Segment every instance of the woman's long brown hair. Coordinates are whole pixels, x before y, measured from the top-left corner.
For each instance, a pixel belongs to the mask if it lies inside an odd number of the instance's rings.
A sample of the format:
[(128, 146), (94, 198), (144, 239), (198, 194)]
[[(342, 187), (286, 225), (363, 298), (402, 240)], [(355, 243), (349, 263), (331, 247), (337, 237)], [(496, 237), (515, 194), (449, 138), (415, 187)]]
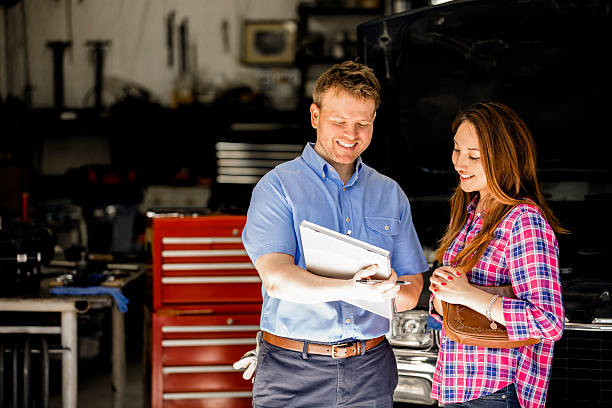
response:
[[(495, 229), (513, 207), (523, 203), (535, 204), (539, 209), (556, 234), (567, 233), (553, 213), (543, 196), (536, 172), (536, 150), (532, 135), (527, 126), (512, 109), (500, 103), (494, 102), (480, 102), (471, 106), (457, 115), (452, 125), (454, 134), (462, 122), (467, 121), (473, 125), (478, 136), (482, 163), (487, 180), (488, 200), (484, 204), (483, 226), (481, 230), (454, 259), (453, 263), (464, 270), (470, 270), (483, 255), (491, 240)], [(445, 253), (467, 221), (468, 215), (466, 208), (477, 192), (473, 193), (464, 192), (458, 184), (450, 200), (450, 222), (436, 252), (436, 259), (441, 263)]]

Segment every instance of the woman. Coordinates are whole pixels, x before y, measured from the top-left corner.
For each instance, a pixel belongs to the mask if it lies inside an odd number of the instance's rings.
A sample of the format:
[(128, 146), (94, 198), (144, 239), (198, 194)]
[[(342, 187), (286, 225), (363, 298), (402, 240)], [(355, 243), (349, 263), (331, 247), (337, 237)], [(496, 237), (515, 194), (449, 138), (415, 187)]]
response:
[[(497, 102), (476, 103), (457, 116), (452, 127), (455, 133), (452, 161), (460, 181), (451, 199), (451, 220), (435, 256), (443, 266), (436, 269), (430, 280), (432, 299), (430, 310), (433, 317), (441, 321), (442, 309), (440, 301), (467, 306), (506, 327), (510, 340), (540, 339), (539, 343), (515, 348), (489, 348), (464, 345), (449, 339), (443, 331), (432, 392), (433, 397), (448, 407), (544, 407), (553, 356), (553, 344), (562, 337), (564, 319), (559, 272), (557, 234), (565, 232), (544, 200), (536, 174), (536, 154), (533, 139), (525, 123), (509, 108)], [(474, 286), (512, 286), (516, 298), (496, 297)]]

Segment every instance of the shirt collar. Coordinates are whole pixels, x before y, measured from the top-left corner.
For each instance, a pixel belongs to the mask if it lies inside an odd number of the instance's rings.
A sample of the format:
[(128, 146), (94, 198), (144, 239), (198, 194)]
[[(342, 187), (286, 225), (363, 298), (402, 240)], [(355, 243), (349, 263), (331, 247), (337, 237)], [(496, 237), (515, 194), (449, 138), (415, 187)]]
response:
[[(308, 142), (303, 150), (302, 157), (303, 159), (318, 175), (323, 180), (330, 175), (330, 171), (333, 167), (320, 156), (314, 149), (315, 142)], [(363, 163), (361, 157), (358, 157), (356, 161), (356, 171), (347, 184), (347, 187), (355, 183), (363, 167)], [(335, 171), (334, 169), (334, 174), (338, 174)]]

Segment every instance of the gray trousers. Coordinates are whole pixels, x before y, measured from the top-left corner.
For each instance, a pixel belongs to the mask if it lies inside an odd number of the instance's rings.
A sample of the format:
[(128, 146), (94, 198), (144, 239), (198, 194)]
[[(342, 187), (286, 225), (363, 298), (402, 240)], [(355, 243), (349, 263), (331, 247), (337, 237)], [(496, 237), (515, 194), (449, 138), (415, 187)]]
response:
[(361, 355), (342, 359), (333, 359), (329, 356), (309, 355), (277, 347), (266, 342), (262, 338), (260, 346), (253, 390), (253, 408), (291, 408), (366, 407), (393, 408), (392, 396), (398, 381), (396, 361), (390, 344), (385, 340), (380, 344)]

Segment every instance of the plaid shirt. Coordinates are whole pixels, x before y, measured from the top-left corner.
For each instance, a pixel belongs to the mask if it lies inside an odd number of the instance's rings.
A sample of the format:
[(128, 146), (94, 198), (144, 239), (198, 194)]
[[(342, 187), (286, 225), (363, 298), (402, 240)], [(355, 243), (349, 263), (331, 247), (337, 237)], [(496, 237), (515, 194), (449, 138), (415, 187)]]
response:
[[(510, 340), (520, 340), (536, 337), (542, 340), (537, 344), (508, 349), (489, 348), (463, 345), (447, 338), (443, 328), (437, 364), (433, 380), (432, 397), (443, 403), (461, 402), (479, 398), (514, 383), (521, 406), (525, 408), (544, 407), (553, 357), (553, 343), (561, 338), (564, 326), (564, 318), (558, 260), (558, 244), (553, 231), (536, 206), (521, 204), (512, 209), (496, 229), (491, 242), (482, 257), (467, 275), (471, 283), (484, 286), (498, 286), (512, 284), (514, 292), (518, 299), (502, 298), (502, 307)], [(467, 208), (469, 216), (466, 224), (446, 252), (443, 261), (444, 265), (451, 265), (454, 258), (460, 251), (482, 228), (482, 220), (479, 213), (475, 213), (476, 197)], [(430, 313), (436, 320), (442, 321), (433, 308), (433, 295), (430, 302)]]

